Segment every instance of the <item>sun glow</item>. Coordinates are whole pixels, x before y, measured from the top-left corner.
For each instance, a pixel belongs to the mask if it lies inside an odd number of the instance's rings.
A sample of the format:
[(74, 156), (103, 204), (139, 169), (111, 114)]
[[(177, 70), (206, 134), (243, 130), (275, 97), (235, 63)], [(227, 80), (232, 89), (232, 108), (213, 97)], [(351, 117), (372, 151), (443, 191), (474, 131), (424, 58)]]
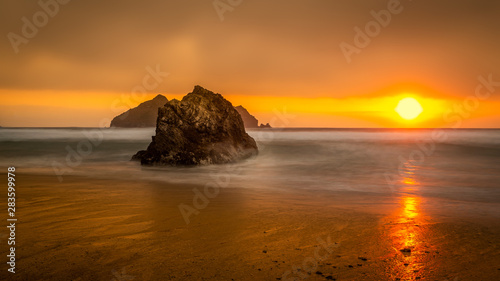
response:
[[(442, 96), (433, 97), (421, 94), (426, 91), (396, 89), (389, 91), (382, 91), (374, 95), (344, 97), (340, 98), (330, 97), (300, 97), (296, 96), (260, 95), (256, 96), (232, 94), (223, 95), (234, 105), (244, 105), (246, 109), (260, 121), (265, 123), (269, 122), (275, 127), (320, 127), (403, 128), (441, 128), (453, 125), (449, 120), (461, 116), (452, 110), (455, 104), (462, 104), (464, 99), (453, 99)], [(39, 126), (44, 127), (58, 126), (69, 127), (79, 126), (84, 127), (96, 127), (105, 118), (111, 119), (118, 114), (146, 100), (153, 98), (157, 93), (146, 94), (141, 100), (130, 93), (50, 90), (22, 90), (0, 89), (0, 125), (18, 127), (28, 126), (35, 127)], [(500, 102), (490, 100), (481, 102), (481, 107), (474, 114), (479, 118), (463, 120), (474, 127), (485, 120), (498, 127), (498, 110)], [(414, 108), (396, 107), (399, 103), (408, 98), (414, 98), (417, 112), (422, 112), (412, 120), (408, 117)], [(163, 93), (169, 100), (174, 98), (181, 99), (186, 93)]]
[(416, 118), (423, 112), (423, 108), (420, 104), (415, 98), (408, 97), (399, 101), (398, 105), (396, 106), (395, 111), (404, 119), (408, 120), (412, 120)]

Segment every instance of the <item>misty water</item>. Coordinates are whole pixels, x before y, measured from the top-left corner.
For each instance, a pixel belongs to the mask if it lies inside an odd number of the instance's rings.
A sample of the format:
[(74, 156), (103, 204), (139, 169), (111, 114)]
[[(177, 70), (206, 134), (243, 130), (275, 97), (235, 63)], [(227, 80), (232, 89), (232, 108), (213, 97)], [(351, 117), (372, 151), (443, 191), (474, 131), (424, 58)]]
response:
[(2, 167), (15, 166), (19, 174), (42, 174), (57, 177), (61, 180), (71, 175), (100, 178), (130, 179), (178, 184), (217, 184), (222, 187), (262, 189), (300, 190), (307, 192), (315, 190), (354, 193), (377, 196), (390, 196), (404, 192), (416, 192), (423, 198), (436, 198), (450, 202), (451, 206), (475, 206), (477, 212), (485, 212), (496, 217), (499, 213), (493, 204), (500, 202), (500, 130), (466, 129), (461, 130), (409, 129), (290, 129), (250, 130), (249, 134), (256, 139), (260, 151), (258, 156), (235, 164), (192, 167), (145, 167), (129, 159), (139, 150), (147, 148), (155, 129), (43, 128), (0, 128), (0, 163)]

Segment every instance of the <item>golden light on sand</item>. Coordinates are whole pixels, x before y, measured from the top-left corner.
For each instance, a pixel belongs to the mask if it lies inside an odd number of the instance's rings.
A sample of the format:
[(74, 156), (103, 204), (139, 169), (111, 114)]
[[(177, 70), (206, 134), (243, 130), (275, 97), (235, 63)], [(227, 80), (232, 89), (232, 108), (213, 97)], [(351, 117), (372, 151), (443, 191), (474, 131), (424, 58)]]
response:
[(423, 108), (420, 104), (415, 98), (408, 97), (399, 101), (398, 105), (396, 106), (395, 111), (404, 119), (408, 120), (412, 120), (416, 118), (423, 112)]
[(405, 196), (401, 199), (402, 203), (401, 204), (403, 205), (402, 212), (405, 218), (409, 219), (413, 219), (417, 217), (419, 213), (418, 212), (417, 207), (420, 203), (420, 201), (418, 197), (412, 196)]
[(430, 248), (428, 244), (428, 238), (431, 234), (428, 227), (429, 221), (429, 216), (422, 210), (421, 206), (424, 200), (419, 194), (420, 183), (417, 176), (420, 168), (406, 161), (404, 173), (399, 183), (399, 195), (397, 199), (399, 207), (396, 209), (394, 214), (388, 217), (390, 221), (388, 229), (389, 238), (391, 242), (395, 255), (390, 266), (391, 270), (389, 276), (391, 280), (396, 276), (404, 280), (413, 280), (418, 279), (429, 270), (425, 262), (431, 257), (428, 255)]

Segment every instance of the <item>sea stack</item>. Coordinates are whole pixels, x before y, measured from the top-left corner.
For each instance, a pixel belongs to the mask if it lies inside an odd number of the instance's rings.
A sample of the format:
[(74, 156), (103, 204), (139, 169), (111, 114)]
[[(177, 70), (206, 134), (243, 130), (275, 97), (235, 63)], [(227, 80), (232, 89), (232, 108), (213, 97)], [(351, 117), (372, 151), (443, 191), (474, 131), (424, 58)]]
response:
[(110, 127), (136, 128), (141, 127), (156, 127), (156, 122), (158, 109), (168, 102), (167, 98), (162, 95), (158, 95), (153, 99), (142, 103), (136, 107), (131, 109), (115, 117), (111, 122)]
[(214, 93), (199, 86), (195, 86), (193, 91), (185, 96), (179, 101), (175, 99), (168, 102), (162, 107), (158, 109), (158, 114), (156, 126), (156, 136), (152, 136), (152, 141), (146, 150), (140, 151), (133, 156), (132, 160), (140, 160), (142, 165), (199, 165), (231, 163), (256, 155), (258, 151), (255, 140), (245, 132), (243, 120), (232, 104), (221, 95)]
[(245, 128), (258, 128), (258, 120), (246, 110), (243, 106), (240, 105), (235, 107), (236, 110), (240, 115), (241, 116), (244, 123)]

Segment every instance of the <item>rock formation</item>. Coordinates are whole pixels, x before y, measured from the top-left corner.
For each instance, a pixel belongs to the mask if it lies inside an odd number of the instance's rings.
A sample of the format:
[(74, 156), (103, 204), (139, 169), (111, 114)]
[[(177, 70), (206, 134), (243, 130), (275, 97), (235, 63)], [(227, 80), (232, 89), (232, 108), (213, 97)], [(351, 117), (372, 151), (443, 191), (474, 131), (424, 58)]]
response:
[(259, 127), (260, 128), (272, 128), (270, 124), (268, 123), (265, 124), (265, 125), (261, 123)]
[(140, 151), (131, 159), (140, 160), (142, 165), (197, 165), (230, 163), (258, 154), (256, 142), (245, 131), (243, 120), (231, 103), (221, 96), (199, 86), (195, 86), (194, 90), (179, 101), (175, 99), (168, 102), (158, 110), (158, 115), (156, 129), (156, 136), (152, 136), (152, 141), (146, 150)]
[(115, 117), (111, 122), (110, 127), (125, 127), (129, 128), (138, 127), (155, 127), (157, 117), (158, 109), (168, 102), (167, 98), (162, 95), (157, 95), (154, 99), (141, 103), (140, 105), (125, 112)]
[(245, 128), (258, 128), (258, 120), (252, 115), (242, 106), (240, 105), (241, 106), (236, 106), (235, 108), (242, 118)]

